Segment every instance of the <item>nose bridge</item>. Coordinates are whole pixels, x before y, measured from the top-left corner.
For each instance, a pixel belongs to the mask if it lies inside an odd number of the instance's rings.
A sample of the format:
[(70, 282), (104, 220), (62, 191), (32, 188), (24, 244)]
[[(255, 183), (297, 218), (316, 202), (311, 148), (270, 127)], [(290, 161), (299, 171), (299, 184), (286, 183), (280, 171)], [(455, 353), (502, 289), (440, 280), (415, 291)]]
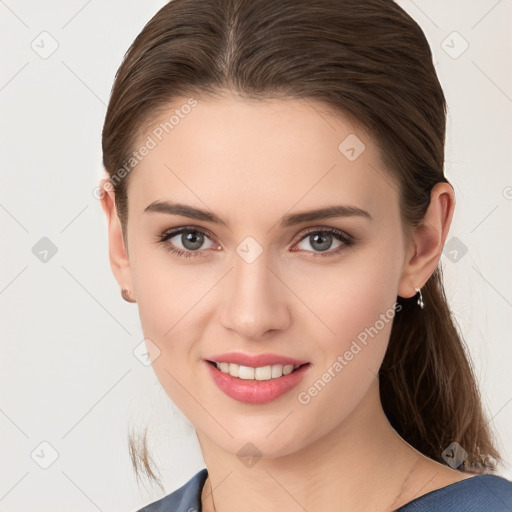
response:
[(257, 338), (269, 330), (276, 330), (285, 328), (289, 319), (286, 291), (280, 281), (268, 267), (272, 266), (270, 250), (265, 250), (253, 240), (248, 239), (241, 243), (237, 248), (237, 252), (234, 256), (234, 266), (229, 282), (223, 315), (223, 322), (225, 327), (237, 331), (241, 336), (249, 338)]

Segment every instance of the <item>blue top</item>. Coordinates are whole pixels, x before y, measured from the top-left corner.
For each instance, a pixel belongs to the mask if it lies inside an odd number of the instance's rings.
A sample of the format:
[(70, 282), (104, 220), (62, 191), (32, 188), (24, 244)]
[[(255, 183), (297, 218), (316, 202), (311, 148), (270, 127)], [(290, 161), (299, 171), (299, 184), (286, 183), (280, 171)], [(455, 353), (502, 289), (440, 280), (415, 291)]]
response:
[[(506, 479), (495, 475), (481, 474), (472, 477), (429, 492), (413, 500), (400, 508), (395, 512), (512, 512), (512, 483)], [(188, 482), (178, 489), (165, 497), (148, 505), (136, 512), (201, 512), (201, 493), (208, 474), (206, 467), (191, 478)]]

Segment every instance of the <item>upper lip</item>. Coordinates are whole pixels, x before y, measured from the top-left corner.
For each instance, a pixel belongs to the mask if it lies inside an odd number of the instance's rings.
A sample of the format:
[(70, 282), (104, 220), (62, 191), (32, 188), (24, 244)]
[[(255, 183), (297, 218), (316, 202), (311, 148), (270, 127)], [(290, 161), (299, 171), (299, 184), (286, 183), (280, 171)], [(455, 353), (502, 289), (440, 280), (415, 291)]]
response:
[(276, 354), (268, 353), (253, 355), (237, 352), (232, 352), (211, 356), (206, 360), (219, 363), (223, 362), (232, 363), (244, 366), (255, 367), (261, 367), (278, 364), (285, 365), (293, 365), (295, 366), (307, 363), (307, 361), (300, 360)]

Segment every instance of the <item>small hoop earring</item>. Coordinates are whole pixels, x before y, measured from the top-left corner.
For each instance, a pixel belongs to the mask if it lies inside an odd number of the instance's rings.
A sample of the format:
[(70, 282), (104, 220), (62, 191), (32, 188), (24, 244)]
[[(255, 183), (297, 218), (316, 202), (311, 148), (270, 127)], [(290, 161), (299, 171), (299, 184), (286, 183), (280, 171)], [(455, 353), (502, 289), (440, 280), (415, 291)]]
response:
[(424, 309), (424, 303), (422, 295), (421, 290), (420, 288), (415, 288), (415, 290), (419, 296), (417, 300), (417, 304), (419, 305), (421, 309)]
[(132, 298), (129, 290), (124, 288), (121, 291), (122, 298), (126, 301), (131, 303), (135, 303), (136, 301)]

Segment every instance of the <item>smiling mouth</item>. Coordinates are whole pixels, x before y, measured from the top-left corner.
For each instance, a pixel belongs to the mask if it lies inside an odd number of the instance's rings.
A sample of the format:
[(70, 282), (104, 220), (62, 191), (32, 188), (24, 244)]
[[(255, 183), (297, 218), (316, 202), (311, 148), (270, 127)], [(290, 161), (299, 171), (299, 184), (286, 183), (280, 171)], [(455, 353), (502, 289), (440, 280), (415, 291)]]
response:
[(260, 381), (277, 379), (290, 374), (302, 367), (311, 363), (306, 363), (299, 365), (288, 365), (276, 364), (258, 367), (253, 367), (224, 362), (216, 362), (207, 360), (207, 362), (222, 373), (244, 380), (253, 380)]

